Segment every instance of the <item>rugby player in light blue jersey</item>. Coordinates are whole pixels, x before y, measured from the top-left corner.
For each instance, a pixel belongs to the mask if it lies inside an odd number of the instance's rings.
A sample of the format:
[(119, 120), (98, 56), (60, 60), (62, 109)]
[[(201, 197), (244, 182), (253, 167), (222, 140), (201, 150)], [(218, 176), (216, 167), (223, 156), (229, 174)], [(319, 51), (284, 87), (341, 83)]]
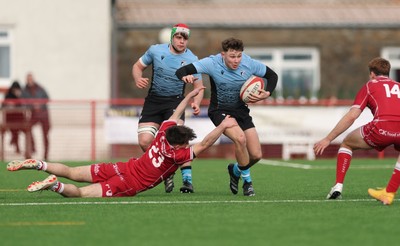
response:
[[(176, 78), (175, 71), (181, 67), (199, 59), (186, 47), (190, 36), (190, 30), (188, 26), (184, 24), (176, 24), (171, 31), (170, 43), (152, 45), (138, 60), (133, 66), (132, 73), (137, 88), (142, 89), (148, 89), (148, 93), (140, 116), (138, 127), (138, 138), (140, 147), (144, 152), (149, 147), (155, 136), (162, 122), (170, 117), (173, 113), (175, 109), (184, 98), (185, 83)], [(192, 182), (192, 170), (189, 162), (182, 165), (181, 170), (183, 185), (179, 190), (183, 193), (194, 193)], [(199, 94), (193, 99), (191, 105), (194, 115), (200, 114), (200, 104), (204, 93), (202, 89)], [(166, 192), (171, 193), (174, 187), (173, 174), (169, 177), (165, 177), (164, 183)], [(143, 71), (152, 64), (152, 80), (143, 77)], [(199, 73), (194, 84), (194, 88), (200, 88), (204, 86)], [(186, 116), (183, 114), (180, 120), (179, 124), (183, 124)]]
[(254, 196), (255, 194), (250, 173), (250, 167), (259, 161), (262, 157), (262, 150), (256, 129), (251, 117), (249, 108), (239, 97), (241, 86), (253, 75), (265, 78), (267, 82), (265, 90), (261, 90), (251, 95), (249, 103), (254, 103), (268, 98), (276, 87), (278, 77), (276, 73), (267, 66), (243, 53), (244, 48), (242, 40), (232, 38), (228, 38), (222, 42), (222, 53), (210, 56), (182, 67), (176, 71), (176, 76), (186, 83), (196, 83), (197, 79), (193, 74), (201, 73), (210, 75), (211, 91), (211, 98), (208, 110), (208, 114), (213, 123), (217, 126), (221, 123), (226, 115), (230, 115), (236, 119), (239, 125), (225, 130), (224, 134), (233, 141), (235, 148), (236, 163), (232, 163), (228, 165), (228, 170), (230, 177), (230, 188), (233, 194), (238, 194), (238, 184), (241, 176), (243, 180), (243, 194), (246, 196)]

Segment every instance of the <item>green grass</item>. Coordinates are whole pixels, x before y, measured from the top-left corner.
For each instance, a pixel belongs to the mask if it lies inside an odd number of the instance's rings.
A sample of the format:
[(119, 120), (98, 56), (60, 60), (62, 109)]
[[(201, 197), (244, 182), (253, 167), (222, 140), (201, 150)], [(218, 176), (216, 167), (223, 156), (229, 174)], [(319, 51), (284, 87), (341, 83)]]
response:
[[(400, 218), (400, 201), (396, 200), (392, 206), (385, 206), (369, 197), (366, 190), (370, 187), (385, 186), (390, 176), (395, 163), (394, 159), (379, 160), (375, 159), (354, 159), (347, 176), (342, 201), (326, 201), (325, 197), (334, 182), (335, 172), (335, 160), (320, 160), (314, 161), (294, 160), (290, 162), (310, 165), (314, 168), (306, 169), (256, 164), (252, 169), (252, 176), (256, 193), (256, 197), (245, 197), (240, 193), (236, 196), (231, 194), (228, 187), (227, 160), (196, 160), (193, 164), (194, 194), (180, 194), (181, 174), (175, 176), (175, 190), (170, 194), (166, 194), (162, 185), (134, 197), (120, 198), (78, 199), (64, 198), (52, 192), (29, 193), (24, 190), (32, 181), (43, 179), (47, 174), (35, 171), (7, 172), (3, 162), (0, 166), (0, 235), (1, 245), (38, 245), (42, 246), (49, 245), (185, 245), (297, 245), (384, 245), (397, 245), (398, 222)], [(72, 166), (78, 163), (67, 163)]]

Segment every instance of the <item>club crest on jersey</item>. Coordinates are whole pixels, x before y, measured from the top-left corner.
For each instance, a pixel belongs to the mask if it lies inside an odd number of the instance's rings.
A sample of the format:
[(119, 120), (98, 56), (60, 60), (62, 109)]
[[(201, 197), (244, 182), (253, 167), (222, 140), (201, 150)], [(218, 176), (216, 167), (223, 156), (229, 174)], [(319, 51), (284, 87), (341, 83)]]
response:
[(165, 57), (163, 54), (161, 57), (161, 59), (162, 61)]
[(224, 73), (223, 69), (222, 71), (221, 69), (221, 75), (225, 74)]

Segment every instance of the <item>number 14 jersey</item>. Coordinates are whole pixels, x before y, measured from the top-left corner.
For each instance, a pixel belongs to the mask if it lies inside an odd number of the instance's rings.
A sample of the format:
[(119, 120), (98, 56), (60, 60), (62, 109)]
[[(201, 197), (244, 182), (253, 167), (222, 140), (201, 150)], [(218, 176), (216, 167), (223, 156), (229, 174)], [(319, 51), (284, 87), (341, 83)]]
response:
[(357, 94), (352, 107), (356, 107), (362, 110), (366, 107), (370, 108), (371, 111), (374, 117), (374, 121), (400, 121), (400, 83), (393, 80), (385, 76), (377, 76), (376, 78), (369, 81), (363, 86)]

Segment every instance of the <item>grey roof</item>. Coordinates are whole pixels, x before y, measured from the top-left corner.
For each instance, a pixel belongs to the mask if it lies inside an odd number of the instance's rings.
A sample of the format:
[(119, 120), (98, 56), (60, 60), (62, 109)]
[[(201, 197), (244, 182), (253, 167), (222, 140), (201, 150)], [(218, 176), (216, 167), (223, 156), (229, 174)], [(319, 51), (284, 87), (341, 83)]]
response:
[(116, 0), (116, 20), (119, 28), (159, 28), (182, 22), (194, 27), (222, 27), (226, 28), (251, 27), (329, 27), (373, 27), (379, 28), (383, 27), (392, 28), (400, 27), (400, 0), (324, 0), (243, 0)]

